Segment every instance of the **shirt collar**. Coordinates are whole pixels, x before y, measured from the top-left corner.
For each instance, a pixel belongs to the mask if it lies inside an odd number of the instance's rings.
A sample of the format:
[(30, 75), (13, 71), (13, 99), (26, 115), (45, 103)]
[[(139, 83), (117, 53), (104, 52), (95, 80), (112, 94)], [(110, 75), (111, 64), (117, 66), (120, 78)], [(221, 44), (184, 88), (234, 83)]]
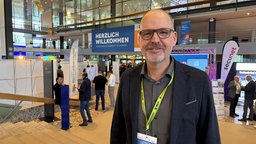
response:
[[(170, 77), (172, 76), (172, 72), (174, 71), (174, 61), (173, 57), (170, 56), (171, 62), (171, 63), (168, 68), (166, 72), (166, 75)], [(146, 68), (147, 67), (146, 62), (145, 62), (142, 67), (141, 74), (141, 75), (145, 77), (147, 75)]]

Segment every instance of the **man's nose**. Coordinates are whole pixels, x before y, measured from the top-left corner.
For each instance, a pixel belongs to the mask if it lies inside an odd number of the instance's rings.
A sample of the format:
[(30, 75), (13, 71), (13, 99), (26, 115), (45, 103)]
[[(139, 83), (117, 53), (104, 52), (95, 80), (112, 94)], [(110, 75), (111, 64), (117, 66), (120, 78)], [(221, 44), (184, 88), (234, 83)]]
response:
[(158, 42), (160, 39), (157, 33), (158, 32), (154, 32), (152, 37), (151, 40), (153, 42)]

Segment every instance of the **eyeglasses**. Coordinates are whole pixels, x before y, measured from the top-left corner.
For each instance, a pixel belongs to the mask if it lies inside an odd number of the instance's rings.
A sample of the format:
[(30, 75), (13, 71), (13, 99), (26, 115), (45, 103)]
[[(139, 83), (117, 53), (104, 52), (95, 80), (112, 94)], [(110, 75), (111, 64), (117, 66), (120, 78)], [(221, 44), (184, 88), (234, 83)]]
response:
[(171, 36), (169, 35), (174, 31), (173, 29), (165, 28), (161, 28), (159, 29), (151, 29), (141, 30), (139, 34), (140, 34), (141, 38), (144, 40), (148, 40), (152, 38), (155, 32), (156, 32), (159, 38), (161, 39), (165, 39)]

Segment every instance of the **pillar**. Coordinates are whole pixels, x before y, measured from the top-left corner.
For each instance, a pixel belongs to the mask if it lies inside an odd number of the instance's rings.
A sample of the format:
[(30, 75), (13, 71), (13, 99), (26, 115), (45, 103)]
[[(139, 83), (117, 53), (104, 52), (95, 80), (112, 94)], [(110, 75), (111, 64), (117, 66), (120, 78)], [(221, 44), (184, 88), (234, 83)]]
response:
[(64, 49), (64, 36), (60, 36), (60, 49)]
[[(12, 18), (12, 1), (10, 0), (4, 0), (4, 1), (4, 5), (2, 5), (4, 9), (4, 20), (5, 36), (4, 34), (5, 40), (6, 56), (7, 59), (12, 59), (14, 58), (13, 51), (13, 35)], [(2, 14), (2, 13), (0, 14), (1, 16)], [(3, 0), (0, 0), (1, 1), (3, 1)]]
[(63, 25), (64, 14), (63, 9), (64, 11), (64, 3), (63, 5), (64, 1), (65, 0), (59, 0), (59, 25)]
[(42, 48), (45, 49), (46, 47), (46, 38), (43, 38)]
[(111, 17), (115, 17), (116, 15), (116, 0), (111, 0)]
[(4, 17), (5, 19), (4, 14), (4, 0), (0, 0), (0, 37), (1, 35), (0, 40), (0, 61), (2, 58), (2, 56), (6, 56), (6, 51), (4, 50), (6, 50), (5, 35), (5, 21)]
[[(53, 92), (52, 88), (53, 84), (53, 61), (43, 61), (43, 67), (44, 83), (44, 98), (54, 98), (53, 96)], [(45, 121), (48, 122), (53, 122), (54, 118), (54, 104), (44, 104), (44, 113)]]
[(86, 37), (86, 34), (84, 32), (82, 35), (82, 48), (85, 48), (86, 39), (85, 41)]
[(214, 18), (210, 18), (209, 21), (209, 30), (208, 39), (208, 43), (215, 43), (215, 35), (216, 23), (216, 19)]

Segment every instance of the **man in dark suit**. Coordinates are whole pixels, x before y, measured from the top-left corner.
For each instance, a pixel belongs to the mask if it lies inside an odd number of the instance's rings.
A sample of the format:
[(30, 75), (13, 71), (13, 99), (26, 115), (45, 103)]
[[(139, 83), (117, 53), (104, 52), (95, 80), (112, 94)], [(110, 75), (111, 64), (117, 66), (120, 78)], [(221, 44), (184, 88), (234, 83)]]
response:
[(186, 65), (177, 62), (170, 54), (177, 41), (177, 34), (173, 29), (174, 27), (172, 18), (164, 10), (151, 10), (144, 15), (140, 24), (140, 33), (139, 38), (141, 50), (146, 59), (146, 63), (137, 66), (127, 70), (123, 73), (120, 81), (114, 113), (112, 123), (110, 144), (131, 144), (148, 143), (171, 144), (220, 144), (220, 138), (216, 113), (214, 105), (211, 84), (206, 73)]
[(59, 105), (61, 108), (61, 85), (63, 85), (63, 77), (59, 76), (56, 78), (56, 82), (54, 86), (53, 85), (53, 89), (55, 93), (55, 101), (54, 99), (55, 104)]
[(230, 103), (230, 110), (229, 115), (232, 117), (239, 116), (239, 115), (235, 113), (236, 105), (237, 107), (238, 100), (240, 96), (241, 88), (241, 84), (239, 82), (239, 78), (236, 74), (236, 76), (234, 76), (234, 80), (229, 82), (228, 89), (229, 89), (228, 96), (231, 98)]
[[(92, 118), (90, 112), (89, 105), (89, 101), (91, 98), (91, 82), (88, 78), (88, 74), (86, 72), (82, 74), (83, 80), (83, 81), (79, 89), (78, 88), (79, 93), (80, 107), (80, 113), (82, 117), (83, 121), (84, 122), (78, 125), (80, 126), (86, 126), (89, 124), (86, 122), (92, 122)], [(85, 109), (87, 114), (88, 119), (87, 120), (84, 112)]]
[[(246, 122), (248, 120), (252, 121), (253, 119), (254, 110), (253, 107), (253, 103), (255, 91), (255, 84), (250, 75), (248, 75), (247, 74), (246, 79), (248, 82), (246, 86), (242, 86), (241, 89), (242, 90), (245, 92), (244, 99), (244, 105), (243, 110), (244, 110), (243, 114), (243, 118), (241, 119), (239, 119), (239, 121), (243, 121)], [(247, 118), (247, 112), (248, 108), (250, 109), (249, 118)]]

